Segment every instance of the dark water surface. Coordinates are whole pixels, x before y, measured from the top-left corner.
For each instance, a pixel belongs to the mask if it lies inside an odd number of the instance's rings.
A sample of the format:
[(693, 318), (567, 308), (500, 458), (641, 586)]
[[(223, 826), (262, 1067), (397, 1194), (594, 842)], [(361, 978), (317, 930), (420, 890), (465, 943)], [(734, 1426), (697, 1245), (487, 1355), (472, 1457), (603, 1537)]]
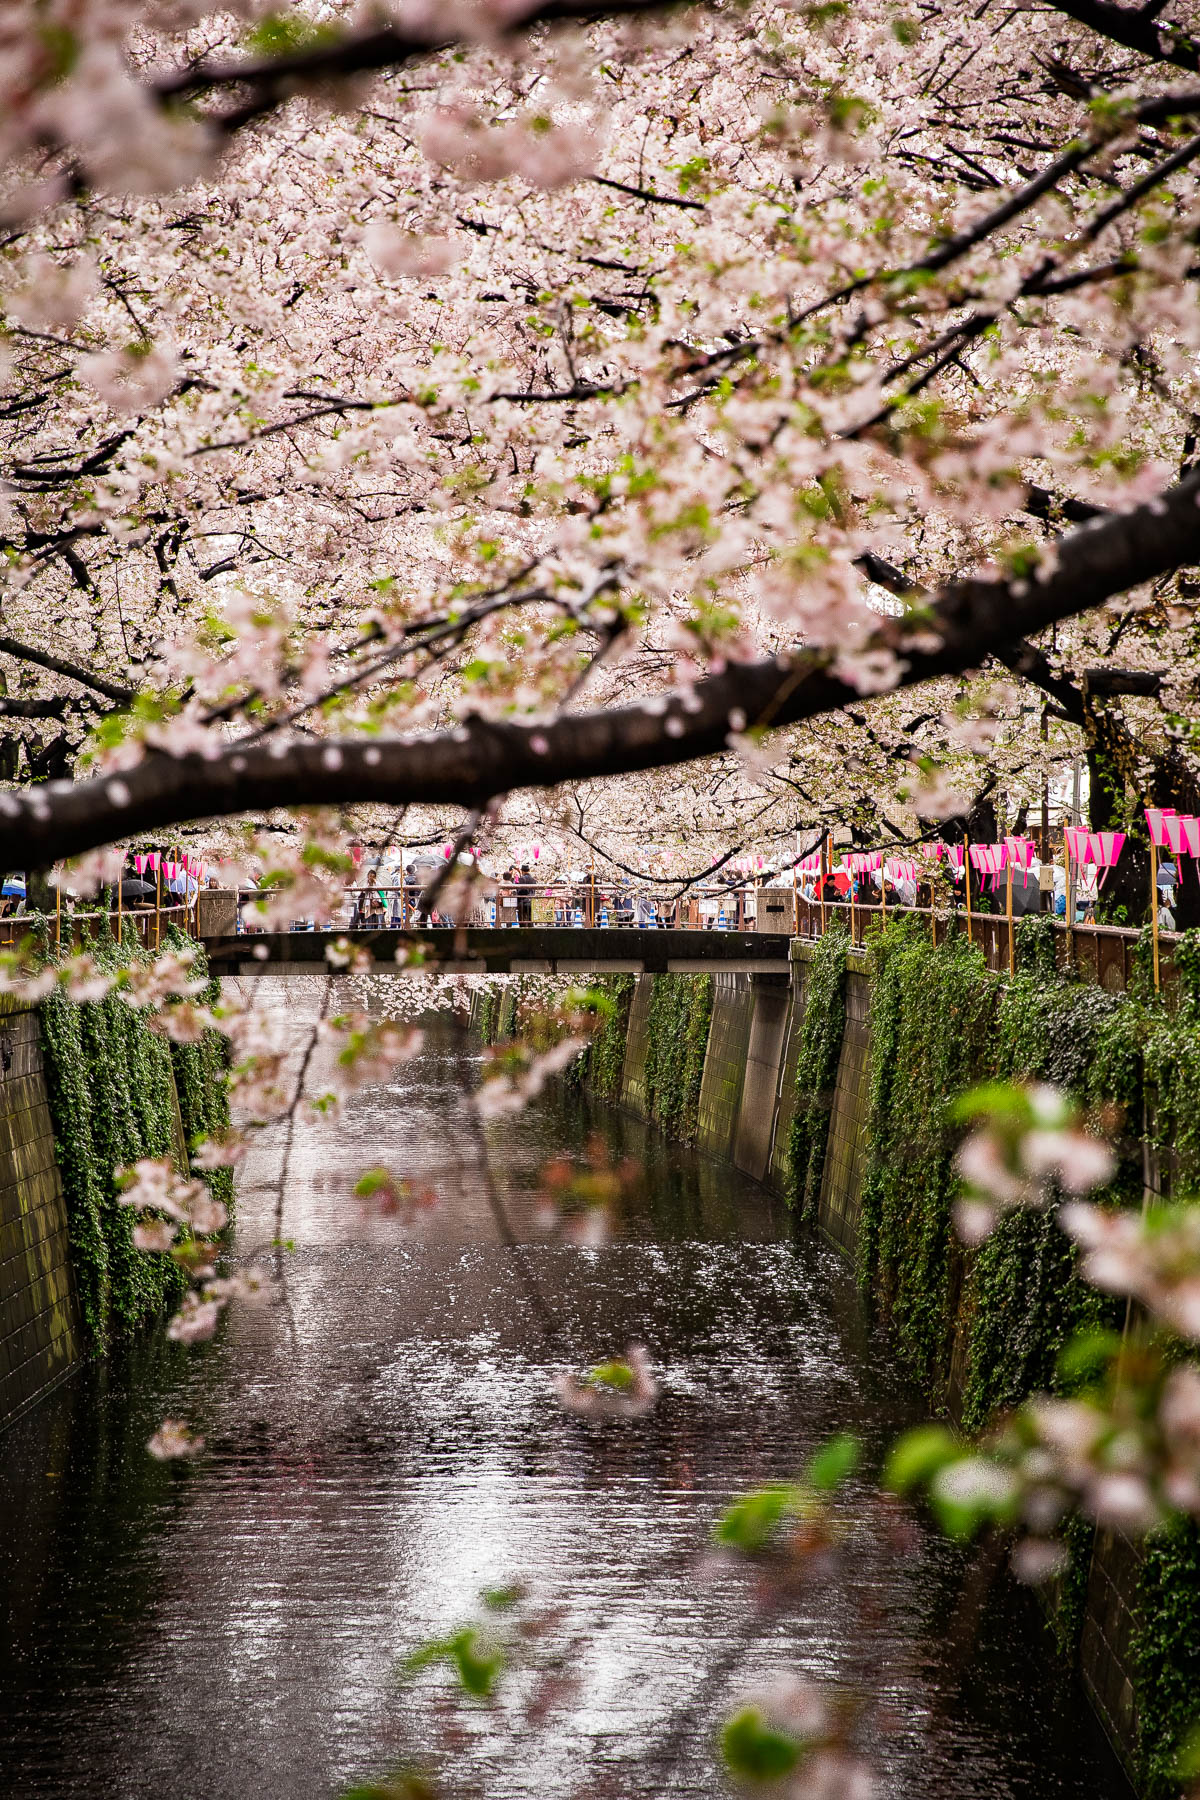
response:
[[(573, 1797), (725, 1794), (713, 1753), (713, 1729), (738, 1697), (789, 1669), (874, 1695), (865, 1740), (884, 1795), (1089, 1800), (1126, 1793), (1075, 1686), (1061, 1674), (1029, 1597), (1005, 1587), (976, 1638), (961, 1629), (962, 1557), (932, 1536), (886, 1534), (865, 1476), (853, 1496), (845, 1558), (783, 1613), (753, 1613), (742, 1577), (707, 1561), (706, 1538), (724, 1500), (749, 1484), (789, 1475), (831, 1431), (858, 1431), (874, 1456), (913, 1410), (861, 1325), (847, 1267), (818, 1244), (792, 1241), (783, 1211), (752, 1183), (652, 1138), (633, 1121), (565, 1096), (487, 1127), (487, 1153), (518, 1247), (501, 1241), (462, 1089), (475, 1072), (462, 1042), (443, 1032), (387, 1086), (358, 1095), (335, 1131), (299, 1133), (289, 1200), (291, 1330), (280, 1309), (236, 1309), (214, 1343), (188, 1352), (159, 1340), (75, 1378), (0, 1441), (0, 1797), (320, 1800), (349, 1780), (414, 1759), (442, 1769), (446, 1795)], [(494, 1708), (448, 1719), (437, 1672), (400, 1687), (396, 1663), (422, 1641), (476, 1615), (480, 1588), (518, 1579), (555, 1606), (580, 1686), (546, 1722), (521, 1721), (530, 1679), (515, 1676)], [(605, 1247), (547, 1243), (533, 1191), (545, 1160), (598, 1130), (614, 1155), (646, 1158), (646, 1178)], [(657, 1411), (640, 1423), (583, 1422), (563, 1413), (550, 1387), (554, 1370), (618, 1351), (633, 1338), (648, 1345), (664, 1389)], [(363, 1215), (348, 1191), (362, 1167), (384, 1162), (438, 1186), (443, 1203), (413, 1229)], [(279, 1140), (258, 1150), (240, 1179), (240, 1245), (268, 1235)], [(187, 1417), (206, 1433), (210, 1451), (193, 1465), (156, 1465), (143, 1444), (164, 1414)], [(315, 985), (299, 982), (277, 997), (299, 1029)], [(461, 1741), (446, 1761), (447, 1726)]]

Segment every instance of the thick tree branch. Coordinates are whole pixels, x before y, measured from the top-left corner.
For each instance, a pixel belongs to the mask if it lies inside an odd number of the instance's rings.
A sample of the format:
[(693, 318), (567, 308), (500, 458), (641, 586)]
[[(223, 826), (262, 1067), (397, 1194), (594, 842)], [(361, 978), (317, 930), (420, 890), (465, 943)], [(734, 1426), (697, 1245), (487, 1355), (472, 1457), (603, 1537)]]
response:
[(1120, 5), (1111, 0), (1051, 0), (1056, 9), (1111, 41), (1158, 61), (1195, 73), (1200, 72), (1200, 44), (1192, 34), (1175, 25), (1158, 23), (1155, 14), (1162, 9)]
[(38, 666), (85, 686), (119, 704), (128, 704), (134, 697), (134, 689), (65, 660), (7, 637), (0, 637), (0, 653), (25, 663)]
[[(152, 756), (130, 771), (77, 784), (52, 784), (33, 795), (0, 792), (0, 821), (9, 862), (35, 868), (122, 837), (191, 820), (280, 806), (431, 803), (479, 807), (503, 793), (678, 764), (724, 750), (731, 729), (764, 731), (855, 704), (860, 697), (821, 654), (804, 653), (731, 667), (697, 684), (686, 705), (682, 697), (561, 717), (541, 725), (472, 718), (447, 731), (406, 738), (299, 742), (243, 750), (233, 746), (215, 758)], [(877, 643), (901, 655), (900, 686), (971, 669), (1005, 646), (1168, 572), (1200, 561), (1200, 471), (1149, 504), (1094, 523), (1059, 539), (1057, 565), (1045, 581), (968, 579), (941, 589), (921, 610), (922, 631), (932, 628), (942, 640), (937, 650), (905, 650), (903, 620), (881, 620)]]

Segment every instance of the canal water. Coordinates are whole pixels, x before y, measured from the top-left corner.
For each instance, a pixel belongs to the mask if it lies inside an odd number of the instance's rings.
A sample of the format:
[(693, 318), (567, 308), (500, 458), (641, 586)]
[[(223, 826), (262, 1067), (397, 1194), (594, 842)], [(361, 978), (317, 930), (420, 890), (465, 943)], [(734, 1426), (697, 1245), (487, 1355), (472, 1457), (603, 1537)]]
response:
[[(335, 1129), (298, 1130), (288, 1194), (288, 1308), (237, 1307), (212, 1344), (185, 1351), (158, 1338), (76, 1377), (0, 1440), (0, 1794), (93, 1800), (317, 1800), (404, 1764), (434, 1771), (445, 1795), (585, 1800), (727, 1793), (714, 1746), (717, 1726), (740, 1696), (797, 1673), (867, 1698), (860, 1731), (882, 1795), (1090, 1800), (1127, 1792), (1028, 1595), (1003, 1582), (979, 1625), (964, 1606), (965, 1557), (923, 1529), (897, 1530), (874, 1498), (868, 1472), (912, 1407), (862, 1323), (847, 1266), (815, 1241), (794, 1239), (785, 1212), (758, 1187), (573, 1094), (546, 1095), (523, 1114), (476, 1127), (466, 1100), (479, 1052), (442, 1026), (416, 1061), (353, 1099)], [(831, 1432), (861, 1436), (868, 1466), (851, 1486), (844, 1555), (779, 1607), (710, 1555), (711, 1526), (732, 1494), (792, 1474)], [(491, 1705), (449, 1706), (441, 1668), (401, 1681), (404, 1658), (480, 1614), (480, 1590), (523, 1583), (522, 1617), (536, 1624), (517, 1660), (558, 1661), (553, 1683), (517, 1666)], [(589, 1142), (606, 1161), (642, 1163), (607, 1243), (566, 1242), (549, 1234), (538, 1179), (548, 1160)], [(552, 1388), (556, 1371), (593, 1362), (635, 1341), (647, 1345), (663, 1389), (657, 1409), (640, 1421), (585, 1420), (564, 1412)], [(350, 1190), (361, 1169), (383, 1163), (436, 1190), (439, 1203), (410, 1225), (365, 1212)], [(239, 1245), (270, 1237), (279, 1132), (258, 1147), (240, 1176)], [(163, 1415), (186, 1417), (206, 1434), (208, 1451), (193, 1464), (155, 1464), (143, 1446)], [(298, 1041), (319, 984), (305, 981), (273, 995)]]

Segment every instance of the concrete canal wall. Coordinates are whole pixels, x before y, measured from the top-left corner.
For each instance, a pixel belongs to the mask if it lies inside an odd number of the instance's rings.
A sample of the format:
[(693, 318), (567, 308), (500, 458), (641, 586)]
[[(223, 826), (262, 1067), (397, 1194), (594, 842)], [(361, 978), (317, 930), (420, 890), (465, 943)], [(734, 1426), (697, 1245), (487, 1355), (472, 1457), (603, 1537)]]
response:
[(0, 1426), (17, 1416), (67, 1374), (80, 1354), (79, 1317), (70, 1257), (66, 1200), (57, 1161), (38, 1021), (34, 1011), (18, 1008), (9, 997), (0, 995)]

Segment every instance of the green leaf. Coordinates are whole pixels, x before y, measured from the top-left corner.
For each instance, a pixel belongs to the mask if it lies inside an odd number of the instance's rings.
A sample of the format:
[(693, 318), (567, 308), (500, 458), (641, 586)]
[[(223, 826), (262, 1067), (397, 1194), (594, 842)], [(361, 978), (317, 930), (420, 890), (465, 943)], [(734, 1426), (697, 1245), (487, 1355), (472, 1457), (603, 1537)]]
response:
[(959, 1447), (951, 1432), (945, 1427), (937, 1424), (926, 1424), (912, 1429), (902, 1435), (891, 1448), (884, 1468), (882, 1483), (888, 1490), (902, 1495), (924, 1487), (941, 1468), (959, 1456)]
[(755, 1781), (778, 1780), (792, 1771), (799, 1761), (803, 1746), (801, 1741), (772, 1726), (758, 1708), (749, 1705), (737, 1713), (725, 1724), (721, 1736), (721, 1749), (727, 1767), (734, 1776)]
[(796, 1487), (781, 1485), (762, 1489), (741, 1497), (728, 1508), (716, 1527), (714, 1534), (717, 1542), (748, 1553), (764, 1549), (786, 1513), (795, 1511), (799, 1497)]
[(861, 1447), (857, 1438), (850, 1434), (841, 1434), (828, 1441), (810, 1460), (807, 1472), (807, 1481), (812, 1488), (825, 1492), (832, 1492), (853, 1473), (860, 1460)]
[(1103, 1373), (1120, 1350), (1121, 1342), (1120, 1334), (1110, 1329), (1097, 1329), (1076, 1334), (1065, 1343), (1057, 1358), (1057, 1370), (1061, 1381), (1073, 1385), (1095, 1378)]
[(488, 1642), (476, 1626), (468, 1626), (459, 1631), (449, 1640), (448, 1651), (465, 1691), (477, 1698), (490, 1698), (503, 1667), (504, 1655), (499, 1646)]

